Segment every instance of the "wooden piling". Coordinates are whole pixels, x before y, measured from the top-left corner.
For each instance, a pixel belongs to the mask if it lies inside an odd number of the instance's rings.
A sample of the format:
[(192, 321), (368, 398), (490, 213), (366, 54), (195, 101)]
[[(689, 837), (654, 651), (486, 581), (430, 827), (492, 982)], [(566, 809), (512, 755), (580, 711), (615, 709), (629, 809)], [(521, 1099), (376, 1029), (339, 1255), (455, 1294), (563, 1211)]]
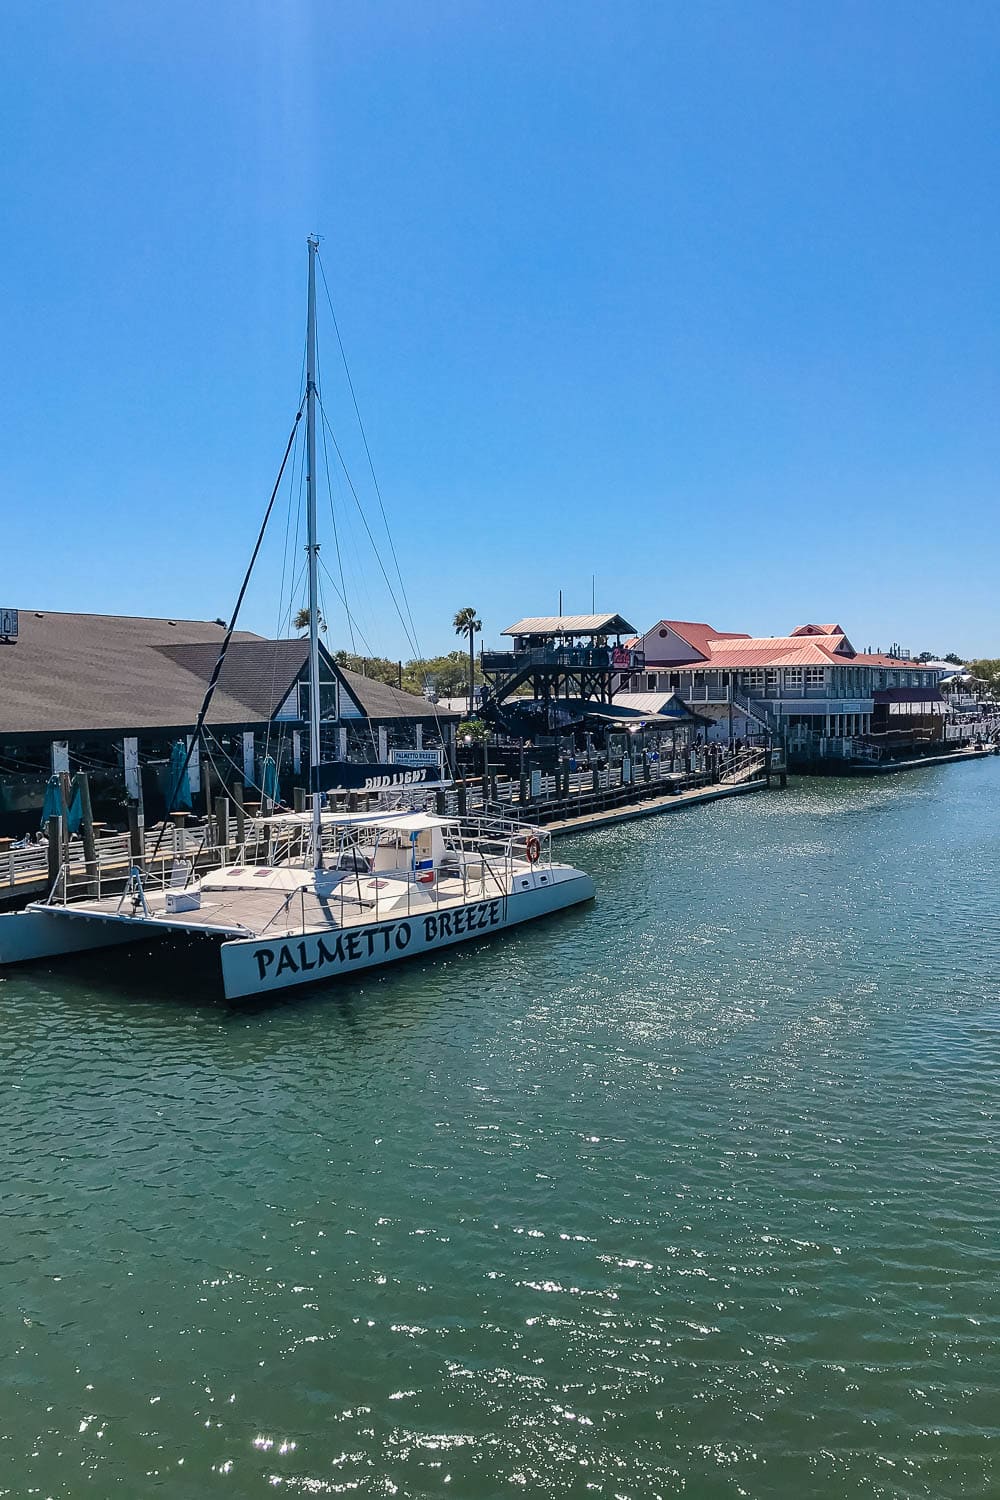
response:
[(230, 805), (228, 797), (224, 795), (218, 795), (215, 800), (216, 843), (224, 851), (228, 851), (230, 840)]
[(79, 771), (73, 779), (74, 786), (79, 790), (82, 816), (81, 829), (87, 880), (89, 894), (96, 895), (98, 888), (98, 874), (96, 844), (94, 830), (92, 806), (88, 774)]
[(235, 810), (236, 830), (236, 841), (241, 848), (245, 842), (245, 819), (244, 796), (244, 786), (242, 781), (234, 781), (232, 789), (232, 798)]
[(203, 793), (206, 819), (211, 822), (213, 810), (212, 779), (212, 764), (206, 755), (199, 755), (199, 762)]
[(67, 868), (69, 863), (69, 826), (68, 813), (72, 795), (70, 774), (67, 770), (59, 773), (62, 807), (61, 829), (62, 847), (62, 859)]
[(143, 863), (144, 853), (142, 831), (140, 820), (140, 805), (137, 799), (130, 798), (127, 803), (127, 812), (130, 852), (133, 864), (141, 868)]
[(48, 856), (48, 878), (50, 895), (54, 892), (59, 876), (61, 865), (62, 833), (62, 819), (57, 815), (53, 815), (47, 820)]

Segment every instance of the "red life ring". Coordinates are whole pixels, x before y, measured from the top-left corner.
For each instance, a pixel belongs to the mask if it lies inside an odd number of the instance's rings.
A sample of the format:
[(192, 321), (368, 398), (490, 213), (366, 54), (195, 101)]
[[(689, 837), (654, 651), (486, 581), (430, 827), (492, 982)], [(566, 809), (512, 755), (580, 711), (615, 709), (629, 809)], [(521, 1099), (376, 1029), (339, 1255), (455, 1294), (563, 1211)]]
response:
[(539, 839), (534, 835), (530, 835), (526, 838), (525, 849), (527, 858), (530, 864), (534, 864), (539, 860), (541, 852), (541, 847)]

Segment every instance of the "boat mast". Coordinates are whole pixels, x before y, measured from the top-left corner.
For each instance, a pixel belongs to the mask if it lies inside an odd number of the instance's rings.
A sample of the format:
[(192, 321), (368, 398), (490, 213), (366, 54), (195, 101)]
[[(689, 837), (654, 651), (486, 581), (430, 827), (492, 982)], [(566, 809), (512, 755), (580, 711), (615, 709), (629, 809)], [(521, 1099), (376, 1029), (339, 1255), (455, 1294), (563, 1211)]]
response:
[(309, 643), (309, 753), (312, 816), (312, 848), (314, 869), (323, 868), (321, 841), (320, 744), (320, 684), (318, 559), (316, 477), (316, 337), (315, 260), (319, 242), (315, 235), (307, 238), (308, 252), (308, 297), (306, 375), (306, 409), (307, 453), (306, 457)]

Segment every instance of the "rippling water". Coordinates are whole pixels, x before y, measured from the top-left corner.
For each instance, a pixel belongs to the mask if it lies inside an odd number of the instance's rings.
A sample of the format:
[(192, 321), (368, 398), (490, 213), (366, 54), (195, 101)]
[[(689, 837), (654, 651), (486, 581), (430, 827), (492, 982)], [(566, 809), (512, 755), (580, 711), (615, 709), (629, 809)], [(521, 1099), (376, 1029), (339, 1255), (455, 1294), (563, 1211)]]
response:
[(1000, 759), (869, 782), (816, 782), (575, 839), (560, 852), (598, 875), (599, 903), (499, 941), (248, 1015), (208, 1001), (187, 958), (172, 997), (163, 959), (93, 958), (73, 972), (24, 971), (0, 983), (2, 1138), (0, 1494), (20, 1497), (264, 1495), (539, 1496), (985, 1496), (1000, 1493), (1000, 1249), (997, 919)]

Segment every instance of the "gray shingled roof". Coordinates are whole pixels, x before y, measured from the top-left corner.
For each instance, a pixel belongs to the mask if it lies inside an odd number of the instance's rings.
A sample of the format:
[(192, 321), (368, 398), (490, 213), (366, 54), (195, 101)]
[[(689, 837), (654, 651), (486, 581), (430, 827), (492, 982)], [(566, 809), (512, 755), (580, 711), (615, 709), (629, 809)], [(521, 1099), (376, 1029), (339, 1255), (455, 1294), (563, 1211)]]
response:
[[(248, 721), (267, 721), (277, 712), (307, 660), (309, 643), (305, 638), (279, 639), (257, 639), (235, 640), (230, 644), (208, 716), (208, 722), (216, 724), (232, 722), (226, 706), (233, 701), (242, 706), (241, 718)], [(180, 644), (155, 648), (158, 653), (198, 678), (204, 694), (218, 657), (218, 647), (213, 644)]]
[[(81, 732), (115, 729), (137, 730), (193, 723), (204, 692), (203, 682), (156, 647), (200, 643), (217, 652), (225, 630), (213, 622), (20, 610), (19, 637), (15, 644), (0, 644), (0, 734), (43, 734), (57, 737)], [(246, 708), (223, 692), (216, 703), (215, 722), (239, 722), (247, 718)], [(251, 641), (259, 638), (241, 631), (234, 639)]]
[[(110, 731), (133, 732), (185, 726), (195, 723), (225, 632), (214, 622), (21, 610), (17, 643), (0, 645), (0, 735), (43, 735), (55, 738)], [(215, 726), (263, 723), (276, 713), (307, 658), (306, 639), (268, 640), (248, 632), (235, 632), (207, 720)], [(363, 710), (371, 718), (433, 717), (434, 709), (426, 700), (335, 666)]]
[(347, 686), (367, 716), (374, 719), (436, 717), (444, 721), (455, 721), (461, 716), (449, 710), (440, 709), (424, 698), (355, 672), (337, 667)]

